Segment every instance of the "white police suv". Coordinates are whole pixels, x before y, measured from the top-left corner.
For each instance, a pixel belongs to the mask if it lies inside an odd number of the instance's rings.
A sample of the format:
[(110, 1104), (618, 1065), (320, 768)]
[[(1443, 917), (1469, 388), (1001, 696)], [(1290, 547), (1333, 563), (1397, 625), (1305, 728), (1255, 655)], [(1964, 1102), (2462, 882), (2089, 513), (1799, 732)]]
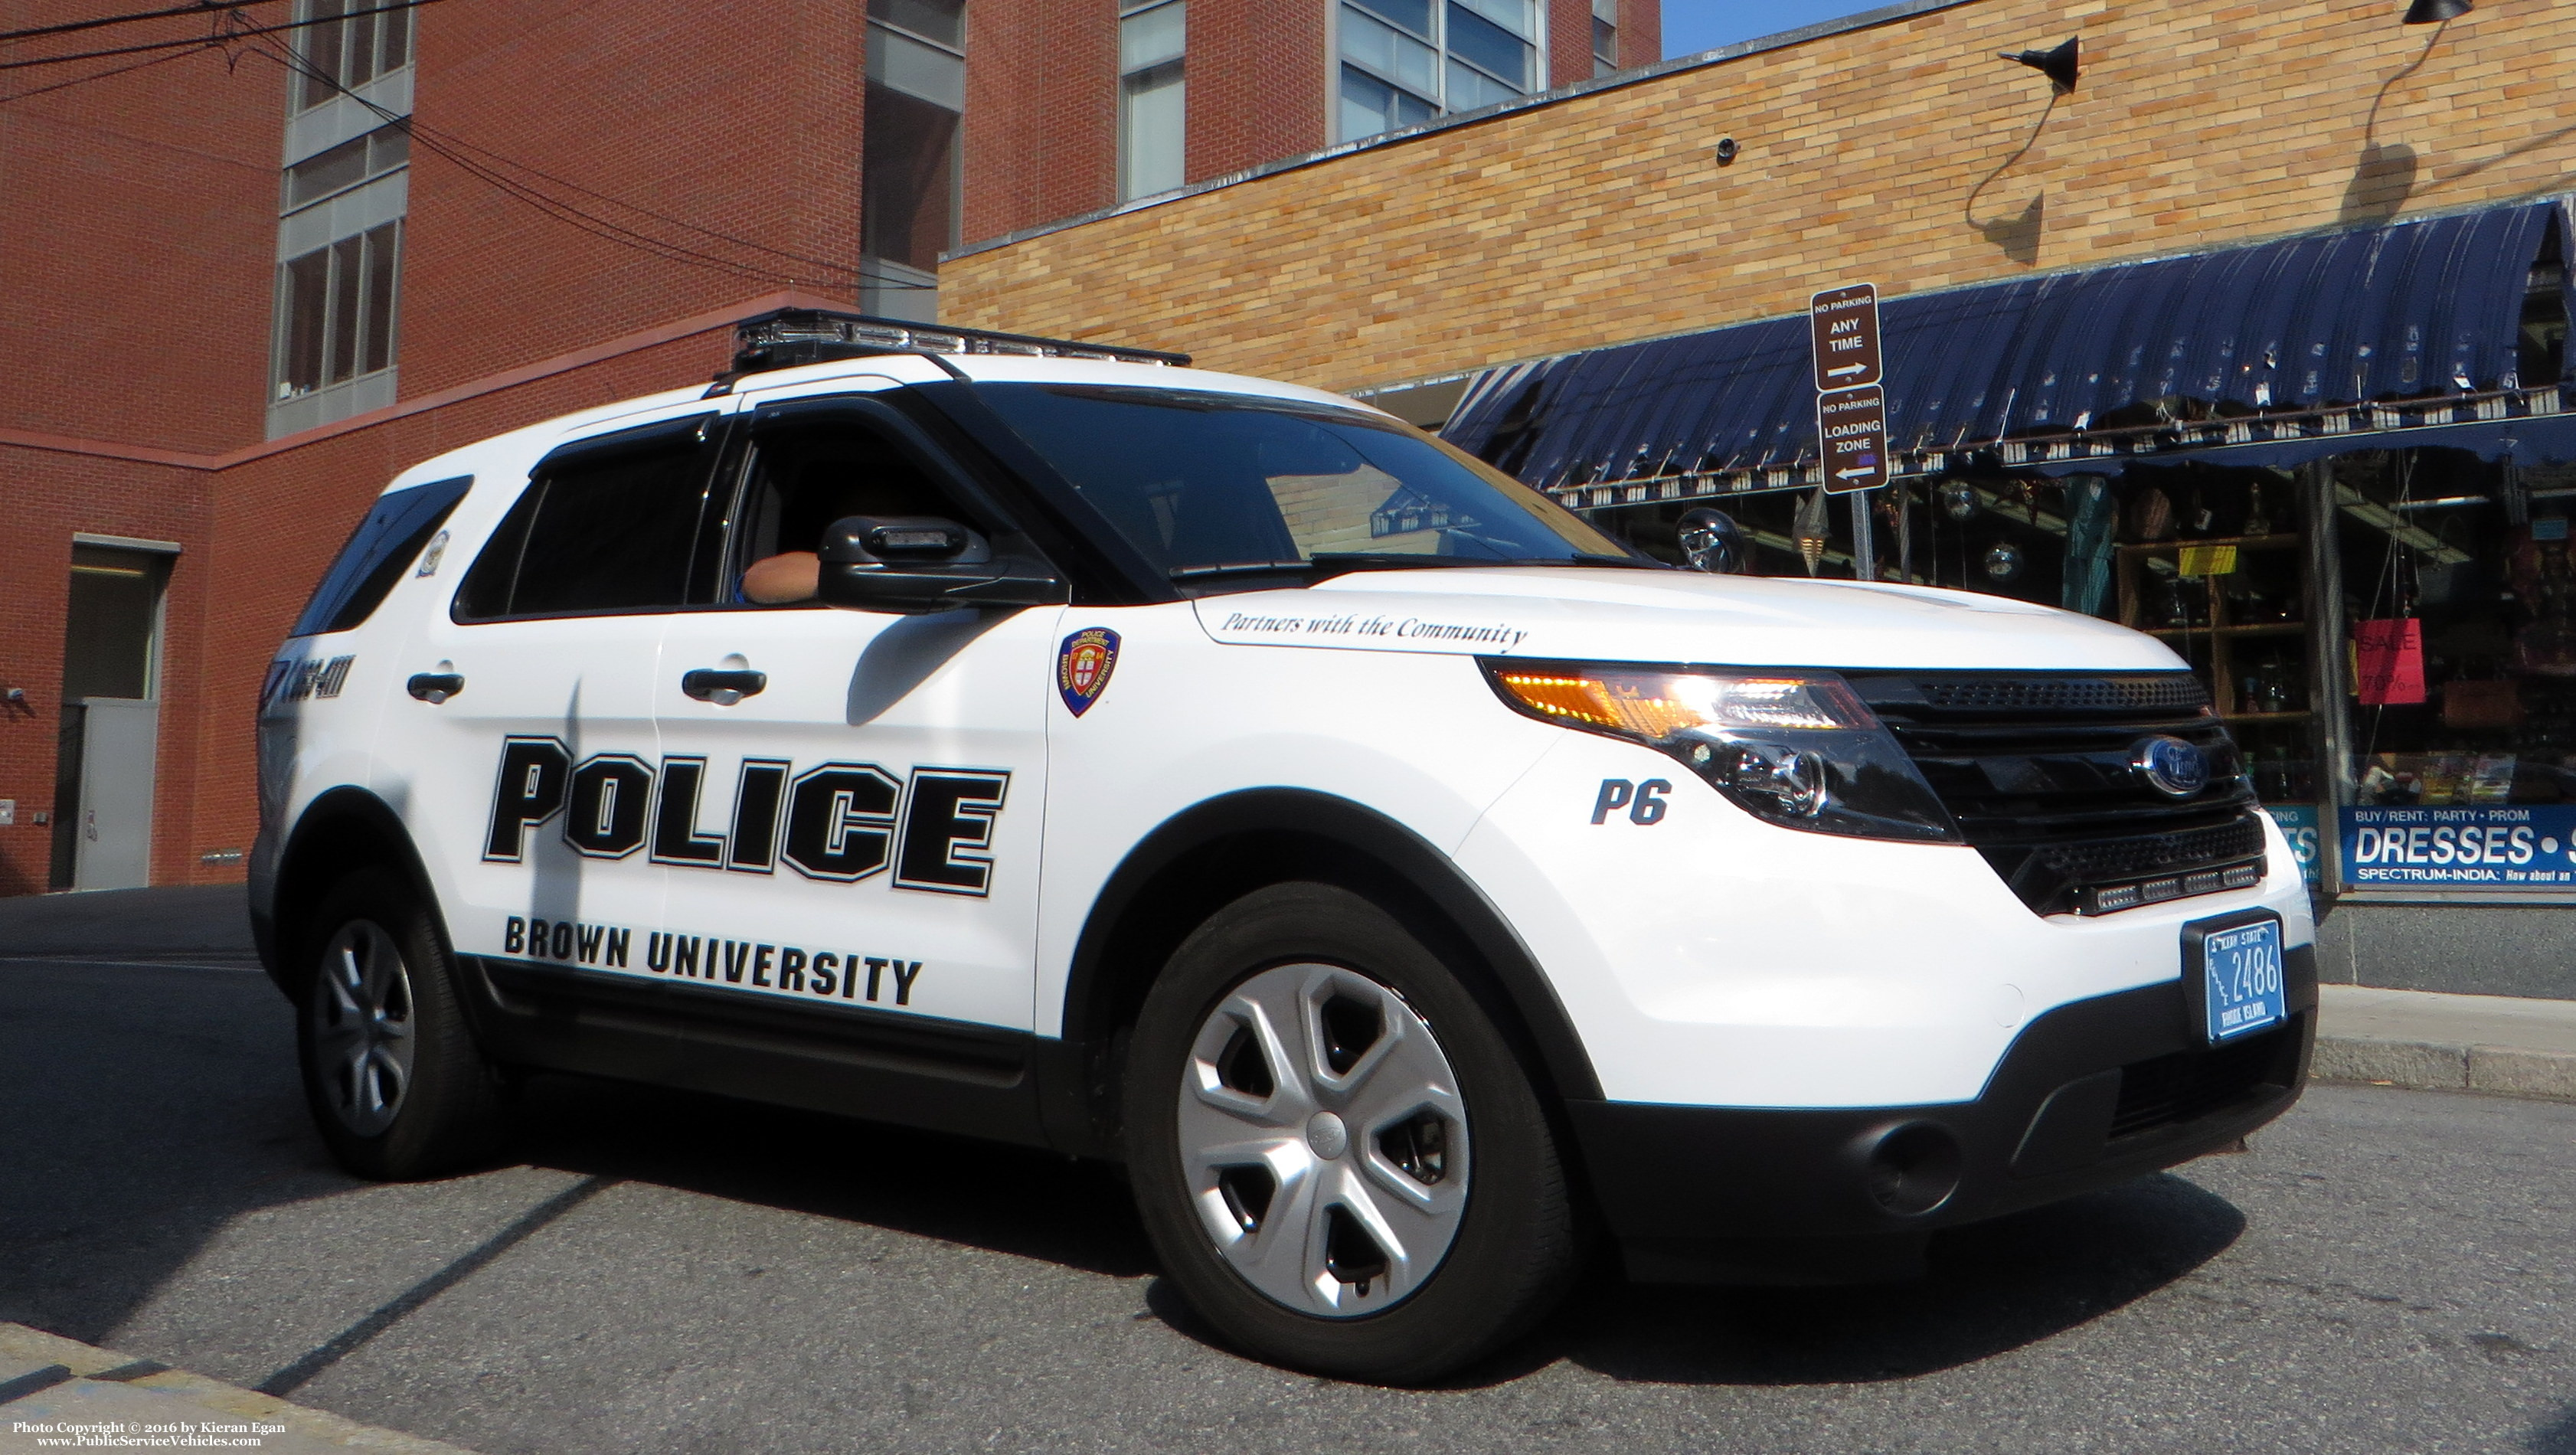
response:
[(2087, 617), (1943, 589), (1706, 574), (1657, 564), (1439, 440), (1340, 396), (1186, 368), (1170, 357), (802, 313), (757, 322), (738, 368), (712, 385), (586, 412), (445, 454), (395, 478), (320, 585), (265, 685), (252, 911), (269, 971), (299, 1006), (303, 1075), (322, 1134), (362, 1175), (424, 1177), (487, 1153), (519, 1072), (586, 1072), (1124, 1160), (1166, 1273), (1208, 1321), (1260, 1357), (1349, 1377), (1420, 1381), (1474, 1359), (1545, 1313), (1597, 1232), (1649, 1281), (1816, 1282), (1904, 1275), (1932, 1232), (2137, 1176), (2232, 1142), (2297, 1098), (2314, 1029), (2313, 929), (2298, 870), (2195, 679), (2155, 640)]

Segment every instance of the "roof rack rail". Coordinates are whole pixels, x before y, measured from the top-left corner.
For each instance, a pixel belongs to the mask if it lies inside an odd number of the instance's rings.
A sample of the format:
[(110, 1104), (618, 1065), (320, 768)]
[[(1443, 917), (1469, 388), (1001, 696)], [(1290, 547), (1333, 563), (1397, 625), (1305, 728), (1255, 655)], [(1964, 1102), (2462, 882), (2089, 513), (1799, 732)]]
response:
[(730, 373), (736, 376), (841, 359), (900, 354), (983, 354), (1084, 359), (1186, 367), (1192, 362), (1188, 354), (1045, 338), (811, 309), (781, 309), (738, 322), (736, 352)]

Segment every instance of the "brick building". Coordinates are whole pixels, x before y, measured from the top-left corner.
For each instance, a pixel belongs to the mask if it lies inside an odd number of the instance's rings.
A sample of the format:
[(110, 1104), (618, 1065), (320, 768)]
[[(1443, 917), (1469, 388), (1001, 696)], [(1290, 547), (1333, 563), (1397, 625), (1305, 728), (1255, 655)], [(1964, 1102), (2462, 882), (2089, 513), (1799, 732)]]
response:
[(941, 309), (939, 255), (963, 242), (1097, 210), (1659, 57), (1653, 0), (876, 0), (744, 8), (439, 0), (266, 0), (92, 28), (106, 1), (0, 3), (0, 510), (0, 890), (231, 880), (253, 830), (251, 715), (269, 652), (370, 495), (408, 462), (536, 419), (709, 376), (729, 357), (733, 321), (780, 305), (829, 306), (926, 320)]
[[(1908, 0), (1855, 18), (1605, 79), (1348, 149), (1282, 160), (1120, 212), (1059, 222), (963, 248), (942, 273), (947, 318), (1078, 337), (1115, 330), (1193, 352), (1202, 364), (1369, 394), (1670, 559), (1685, 511), (1728, 512), (1757, 572), (1857, 574), (1866, 538), (1873, 575), (2042, 601), (2154, 631), (2200, 672), (2332, 914), (2322, 940), (2330, 978), (2429, 989), (2576, 997), (2576, 602), (2576, 394), (2565, 349), (2576, 99), (2554, 81), (2576, 64), (2576, 25), (2543, 0), (2478, 0), (2477, 6), (2187, 0)], [(1811, 292), (1873, 282), (1885, 332), (1888, 485), (1861, 512), (1825, 500), (1807, 318)], [(2062, 87), (2035, 65), (2072, 41)]]

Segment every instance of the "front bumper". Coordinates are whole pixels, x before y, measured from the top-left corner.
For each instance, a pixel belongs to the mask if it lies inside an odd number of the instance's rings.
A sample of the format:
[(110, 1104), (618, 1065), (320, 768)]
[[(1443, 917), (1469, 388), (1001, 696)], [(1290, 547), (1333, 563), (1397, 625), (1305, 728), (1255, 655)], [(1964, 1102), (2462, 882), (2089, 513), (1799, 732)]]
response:
[(2226, 1146), (2287, 1110), (2301, 1093), (2313, 1044), (2317, 999), (2314, 947), (2296, 946), (2284, 955), (2288, 1025), (2212, 1051), (2196, 1045), (2178, 980), (2070, 1002), (2034, 1019), (2017, 1037), (1976, 1100), (1938, 1105), (1797, 1110), (1569, 1100), (1568, 1115), (1599, 1209), (1626, 1253), (1631, 1275), (1644, 1281), (1794, 1283), (1863, 1281), (1913, 1272), (1929, 1232), (2036, 1206), (2160, 1170)]

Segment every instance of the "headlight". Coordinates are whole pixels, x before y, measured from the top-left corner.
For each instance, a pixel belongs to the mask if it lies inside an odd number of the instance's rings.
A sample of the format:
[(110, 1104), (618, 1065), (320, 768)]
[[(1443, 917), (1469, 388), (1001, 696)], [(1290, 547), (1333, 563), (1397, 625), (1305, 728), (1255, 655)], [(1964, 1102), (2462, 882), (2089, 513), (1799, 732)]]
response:
[(1486, 659), (1483, 667), (1506, 704), (1541, 720), (1643, 743), (1675, 757), (1743, 809), (1771, 823), (1811, 831), (1918, 841), (1957, 842), (1961, 838), (1937, 798), (1899, 745), (1844, 682), (1832, 673), (1660, 669)]

